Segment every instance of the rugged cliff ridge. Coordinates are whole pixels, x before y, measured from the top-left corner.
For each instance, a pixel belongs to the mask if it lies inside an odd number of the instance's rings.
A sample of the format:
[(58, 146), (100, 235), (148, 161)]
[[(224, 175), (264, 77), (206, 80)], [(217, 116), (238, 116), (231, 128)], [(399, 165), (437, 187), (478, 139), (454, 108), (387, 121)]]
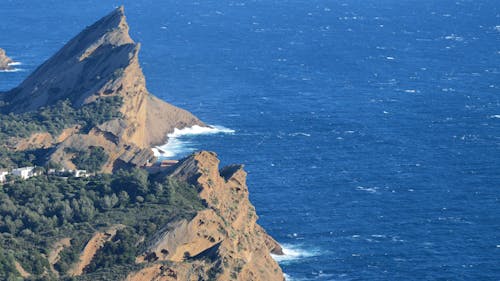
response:
[(280, 245), (258, 225), (255, 209), (249, 201), (246, 174), (241, 165), (231, 165), (220, 169), (216, 153), (202, 151), (185, 158), (174, 166), (160, 169), (157, 173), (140, 167), (154, 159), (150, 146), (164, 142), (167, 134), (177, 128), (204, 124), (188, 112), (163, 102), (148, 93), (137, 55), (139, 47), (129, 36), (123, 8), (119, 8), (83, 31), (33, 73), (18, 87), (0, 96), (0, 111), (7, 114), (0, 114), (0, 167), (27, 166), (26, 162), (41, 155), (47, 160), (68, 168), (94, 167), (97, 173), (89, 177), (69, 177), (65, 174), (39, 171), (30, 178), (8, 177), (0, 188), (0, 269), (0, 280), (115, 280), (138, 281), (202, 280), (283, 281), (283, 272), (269, 254), (283, 254)]
[(227, 281), (231, 280), (250, 281), (284, 281), (283, 273), (270, 254), (282, 254), (282, 248), (257, 223), (257, 215), (248, 197), (248, 189), (246, 185), (246, 173), (241, 165), (230, 165), (219, 170), (219, 160), (214, 152), (201, 151), (182, 160), (175, 166), (155, 174), (148, 174), (144, 169), (127, 169), (110, 175), (85, 178), (39, 177), (5, 183), (0, 190), (0, 264), (4, 270), (0, 270), (0, 280), (15, 280), (20, 276), (34, 280), (69, 280), (184, 281)]
[(5, 50), (4, 50), (0, 48), (0, 70), (7, 70), (11, 69), (11, 68), (10, 64), (13, 62), (6, 54)]
[[(144, 268), (129, 275), (126, 281), (135, 281), (156, 280), (160, 281), (181, 280), (259, 280), (265, 281), (284, 280), (282, 271), (276, 262), (271, 258), (270, 253), (283, 254), (280, 246), (256, 223), (257, 217), (255, 209), (248, 200), (248, 189), (246, 185), (246, 173), (241, 165), (231, 165), (219, 170), (219, 162), (215, 153), (203, 151), (194, 154), (180, 163), (168, 177), (195, 185), (199, 191), (199, 196), (205, 203), (206, 208), (197, 212), (193, 219), (176, 221), (169, 224), (150, 241), (144, 254), (136, 259), (138, 263), (148, 263)], [(163, 265), (161, 261), (170, 261), (174, 264), (170, 266)]]
[[(122, 116), (107, 121), (84, 132), (77, 130), (61, 135), (53, 136), (49, 143), (56, 147), (49, 159), (61, 163), (68, 168), (75, 168), (71, 163), (72, 154), (67, 152), (96, 146), (104, 148), (109, 155), (109, 159), (103, 169), (110, 172), (119, 163), (143, 164), (153, 156), (149, 150), (152, 146), (165, 143), (168, 133), (173, 132), (175, 128), (182, 128), (196, 125), (205, 126), (202, 122), (190, 113), (167, 103), (150, 94), (146, 87), (145, 79), (139, 64), (138, 54), (140, 46), (130, 38), (123, 7), (122, 6), (81, 32), (52, 57), (35, 70), (28, 78), (17, 87), (4, 94), (4, 101), (8, 112), (21, 113), (36, 111), (55, 105), (61, 101), (68, 100), (74, 108), (80, 108), (104, 98), (120, 97), (122, 104), (119, 110)], [(35, 143), (30, 147), (34, 149), (47, 146), (47, 142), (43, 145)]]

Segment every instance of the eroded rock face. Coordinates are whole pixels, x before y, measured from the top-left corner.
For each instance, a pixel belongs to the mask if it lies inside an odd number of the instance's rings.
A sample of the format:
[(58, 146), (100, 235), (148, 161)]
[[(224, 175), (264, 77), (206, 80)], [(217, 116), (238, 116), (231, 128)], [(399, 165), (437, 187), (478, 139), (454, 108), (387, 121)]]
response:
[(111, 122), (103, 127), (114, 133), (121, 130), (120, 137), (132, 142), (142, 148), (164, 143), (167, 133), (172, 132), (175, 127), (180, 128), (196, 125), (204, 125), (201, 121), (187, 111), (173, 106), (151, 95), (146, 88), (145, 78), (139, 64), (138, 53), (141, 45), (134, 42), (129, 35), (129, 27), (126, 20), (122, 6), (87, 28), (70, 41), (58, 52), (44, 63), (16, 88), (10, 91), (7, 95), (12, 111), (17, 112), (32, 111), (44, 106), (52, 105), (58, 101), (67, 99), (72, 101), (74, 106), (80, 106), (94, 101), (100, 97), (118, 95), (122, 97), (124, 103), (121, 109), (124, 123)]
[[(81, 150), (94, 146), (102, 146), (109, 155), (109, 159), (102, 171), (111, 171), (122, 164), (142, 165), (152, 158), (153, 154), (147, 152), (151, 147), (165, 143), (167, 139), (167, 134), (173, 132), (176, 127), (180, 129), (194, 125), (205, 126), (201, 121), (190, 113), (167, 103), (150, 94), (147, 89), (144, 75), (139, 64), (138, 53), (141, 45), (134, 42), (129, 35), (129, 27), (126, 20), (122, 6), (81, 32), (52, 57), (45, 62), (17, 87), (6, 93), (4, 101), (8, 103), (10, 112), (18, 113), (37, 110), (42, 107), (53, 105), (62, 100), (71, 100), (73, 107), (80, 107), (104, 97), (119, 96), (123, 102), (119, 111), (122, 116), (95, 127), (86, 134), (75, 130), (62, 136), (52, 136), (53, 153), (49, 157), (51, 161), (60, 162), (68, 168), (72, 168), (70, 156), (65, 152), (73, 148)], [(48, 145), (46, 140), (40, 143), (40, 148), (44, 148)], [(36, 148), (36, 144), (30, 139), (25, 141)]]
[(10, 64), (13, 62), (6, 54), (5, 50), (4, 50), (0, 48), (0, 70), (7, 70), (11, 69), (11, 68)]
[(68, 275), (73, 276), (78, 276), (83, 274), (86, 267), (89, 265), (99, 249), (101, 249), (106, 242), (111, 240), (115, 236), (118, 229), (124, 228), (124, 225), (117, 225), (110, 228), (104, 232), (96, 232), (90, 240), (88, 241), (80, 255), (78, 262), (69, 270)]
[[(127, 281), (165, 280), (245, 280), (280, 281), (284, 280), (282, 271), (277, 263), (271, 257), (269, 253), (282, 254), (282, 250), (278, 243), (263, 230), (256, 222), (258, 218), (254, 208), (248, 198), (248, 189), (246, 185), (246, 173), (241, 165), (232, 165), (219, 170), (219, 162), (215, 153), (202, 151), (182, 161), (170, 176), (178, 180), (187, 181), (197, 186), (200, 190), (199, 195), (206, 203), (206, 209), (199, 211), (193, 219), (174, 222), (167, 226), (157, 237), (154, 241), (150, 241), (147, 251), (136, 259), (138, 263), (150, 263), (143, 270), (129, 274)], [(159, 261), (174, 261), (174, 265), (169, 267), (158, 265)], [(170, 276), (164, 272), (171, 272)]]

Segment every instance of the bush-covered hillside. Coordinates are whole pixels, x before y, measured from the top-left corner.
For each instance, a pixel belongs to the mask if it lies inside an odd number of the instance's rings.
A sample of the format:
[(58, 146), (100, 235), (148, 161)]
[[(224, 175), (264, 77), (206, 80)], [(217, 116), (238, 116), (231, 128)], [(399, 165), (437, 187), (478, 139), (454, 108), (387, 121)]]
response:
[[(26, 138), (30, 136), (34, 133), (43, 132), (47, 132), (56, 137), (66, 128), (79, 125), (83, 133), (87, 133), (91, 128), (110, 120), (121, 117), (120, 108), (122, 105), (122, 97), (118, 96), (111, 96), (109, 97), (102, 97), (95, 101), (78, 108), (72, 107), (70, 100), (60, 101), (52, 106), (40, 109), (36, 111), (19, 114), (11, 113), (0, 113), (0, 168), (27, 166), (43, 162), (44, 151), (14, 151), (5, 146), (11, 138)], [(0, 107), (0, 112), (6, 110), (4, 105), (4, 108)], [(93, 166), (92, 162), (89, 166)]]
[(122, 104), (122, 99), (119, 95), (118, 96), (102, 97), (93, 102), (78, 108), (73, 107), (69, 100), (60, 101), (55, 105), (30, 112), (19, 114), (12, 113), (4, 114), (0, 114), (0, 140), (9, 137), (27, 137), (36, 132), (48, 132), (54, 135), (59, 134), (63, 129), (77, 124), (82, 126), (84, 132), (94, 126), (120, 116), (119, 110)]
[(81, 251), (95, 231), (119, 224), (126, 225), (124, 229), (118, 230), (115, 238), (98, 251), (94, 260), (85, 270), (89, 275), (102, 280), (121, 274), (134, 267), (134, 259), (139, 254), (141, 237), (146, 238), (170, 221), (194, 215), (195, 211), (204, 207), (198, 197), (196, 188), (173, 180), (165, 176), (153, 178), (141, 169), (119, 170), (113, 175), (100, 175), (90, 178), (63, 178), (42, 176), (0, 185), (0, 280), (19, 280), (19, 273), (15, 268), (15, 261), (19, 262), (24, 269), (32, 274), (31, 280), (57, 280), (55, 273), (51, 271), (47, 256), (54, 242), (62, 238), (71, 237), (71, 247), (64, 249), (60, 254), (61, 258), (53, 267), (62, 274), (61, 278), (78, 258)]

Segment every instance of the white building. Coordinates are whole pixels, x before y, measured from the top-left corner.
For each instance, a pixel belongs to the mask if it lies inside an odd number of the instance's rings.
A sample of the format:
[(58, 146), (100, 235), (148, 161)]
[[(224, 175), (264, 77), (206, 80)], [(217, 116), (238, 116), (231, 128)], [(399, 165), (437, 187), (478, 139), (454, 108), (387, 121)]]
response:
[(24, 168), (20, 168), (14, 169), (13, 168), (12, 173), (14, 176), (18, 176), (22, 178), (23, 179), (27, 179), (31, 177), (36, 176), (36, 174), (34, 171), (35, 167), (22, 167)]
[(74, 172), (74, 176), (77, 177), (87, 177), (88, 175), (87, 176), (87, 171), (85, 170), (75, 170)]
[(6, 181), (6, 177), (9, 173), (6, 171), (0, 171), (0, 183), (2, 183)]

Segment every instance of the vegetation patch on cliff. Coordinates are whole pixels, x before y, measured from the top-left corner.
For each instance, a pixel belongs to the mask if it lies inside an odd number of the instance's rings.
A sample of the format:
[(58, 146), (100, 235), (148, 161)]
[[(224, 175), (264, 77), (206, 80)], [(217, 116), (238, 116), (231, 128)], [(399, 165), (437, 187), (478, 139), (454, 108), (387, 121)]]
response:
[(83, 150), (78, 150), (70, 148), (66, 148), (67, 152), (74, 153), (74, 157), (72, 158), (72, 162), (81, 169), (84, 169), (88, 171), (93, 172), (99, 171), (106, 162), (109, 156), (106, 154), (105, 150), (101, 147), (93, 147)]
[[(69, 100), (60, 101), (56, 104), (36, 111), (16, 114), (17, 113), (8, 113), (0, 114), (0, 143), (4, 145), (0, 149), (0, 168), (27, 166), (43, 163), (44, 151), (15, 151), (7, 145), (14, 139), (27, 138), (36, 133), (47, 132), (56, 138), (64, 129), (76, 126), (80, 127), (82, 132), (86, 133), (96, 126), (121, 116), (120, 109), (122, 105), (122, 97), (118, 96), (112, 96), (110, 97), (102, 97), (93, 102), (78, 108), (73, 107)], [(90, 165), (93, 169), (95, 164), (83, 163), (82, 169)], [(5, 111), (5, 105), (4, 108), (0, 108)]]
[(21, 113), (16, 113), (8, 112), (8, 105), (4, 105), (0, 110), (4, 114), (0, 114), (0, 139), (5, 139), (11, 137), (18, 137), (22, 138), (27, 137), (36, 132), (48, 132), (53, 135), (57, 135), (61, 133), (63, 129), (76, 125), (81, 125), (83, 131), (88, 132), (92, 127), (121, 116), (119, 109), (122, 105), (122, 97), (118, 96), (113, 96), (109, 97), (102, 97), (93, 102), (78, 108), (73, 107), (69, 100), (58, 101), (55, 105), (49, 106), (36, 111)]
[[(151, 178), (145, 171), (138, 169), (123, 170), (112, 175), (100, 175), (90, 178), (63, 178), (42, 176), (23, 181), (16, 181), (0, 186), (0, 265), (0, 280), (13, 280), (21, 275), (13, 266), (15, 261), (19, 262), (25, 270), (29, 272), (34, 280), (56, 280), (58, 275), (64, 277), (66, 273), (77, 260), (85, 244), (98, 229), (118, 224), (125, 225), (124, 229), (117, 231), (116, 237), (106, 243), (97, 253), (91, 264), (85, 268), (85, 272), (97, 276), (112, 276), (117, 273), (114, 269), (124, 265), (134, 266), (134, 258), (143, 248), (142, 241), (146, 241), (161, 227), (171, 221), (184, 218), (191, 219), (203, 206), (195, 187), (166, 177)], [(50, 251), (53, 243), (63, 237), (72, 237), (70, 246), (63, 249), (57, 262), (54, 267), (57, 272), (53, 272), (46, 257)]]

